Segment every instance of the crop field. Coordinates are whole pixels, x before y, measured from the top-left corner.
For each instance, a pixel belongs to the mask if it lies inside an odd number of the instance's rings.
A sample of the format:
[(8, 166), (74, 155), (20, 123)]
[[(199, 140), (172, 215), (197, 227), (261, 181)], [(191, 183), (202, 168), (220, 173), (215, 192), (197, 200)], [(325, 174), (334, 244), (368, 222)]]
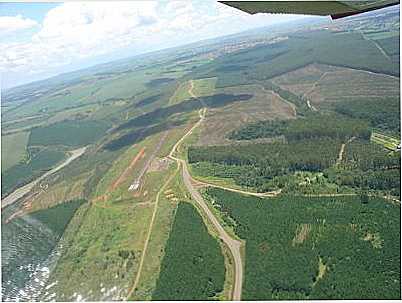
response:
[[(53, 114), (73, 108), (78, 108), (94, 104), (98, 104), (109, 101), (110, 99), (119, 100), (117, 99), (128, 100), (139, 94), (143, 93), (147, 88), (147, 83), (158, 83), (164, 78), (159, 76), (161, 71), (160, 67), (156, 66), (136, 71), (124, 72), (118, 72), (100, 76), (94, 75), (90, 77), (83, 78), (79, 81), (75, 82), (70, 85), (59, 90), (47, 92), (32, 102), (27, 102), (10, 108), (4, 115), (3, 120), (7, 121), (9, 120), (41, 114)], [(176, 78), (165, 78), (172, 79), (171, 83)], [(168, 83), (165, 85), (172, 85)]]
[(74, 147), (86, 145), (92, 143), (97, 140), (102, 136), (103, 136), (108, 128), (108, 125), (100, 121), (63, 121), (53, 125), (32, 129), (29, 139), (29, 146), (48, 146), (55, 145), (74, 146)]
[(400, 238), (398, 232), (400, 228), (400, 208), (380, 198), (371, 197), (364, 200), (358, 196), (332, 197), (310, 197), (284, 196), (277, 198), (265, 199), (248, 197), (218, 189), (207, 189), (205, 195), (209, 200), (224, 216), (225, 221), (232, 226), (239, 237), (246, 240), (246, 260), (243, 300), (249, 300), (344, 299), (376, 299), (380, 298), (395, 299), (400, 298)]
[(390, 37), (386, 37), (376, 40), (376, 41), (384, 50), (387, 54), (391, 56), (398, 55), (400, 54), (399, 45), (400, 42), (399, 33), (396, 34), (398, 35), (394, 35)]
[(215, 88), (216, 78), (207, 78), (203, 79), (199, 79), (186, 81), (179, 84), (169, 101), (169, 104), (173, 105), (192, 98), (190, 91), (198, 97), (205, 96), (213, 95)]
[(371, 141), (372, 141), (379, 144), (392, 151), (395, 151), (398, 145), (400, 145), (400, 139), (391, 137), (387, 135), (382, 134), (377, 132), (373, 132), (371, 137)]
[(29, 117), (26, 119), (22, 118), (22, 119), (11, 120), (6, 122), (2, 122), (2, 134), (5, 134), (17, 132), (21, 129), (27, 129), (31, 128), (35, 126), (42, 125), (46, 119), (46, 115), (39, 115), (37, 116)]
[(190, 204), (181, 202), (178, 206), (173, 224), (172, 231), (167, 242), (166, 251), (161, 266), (161, 272), (154, 292), (152, 298), (154, 300), (206, 300), (216, 298), (223, 289), (225, 274), (224, 260), (218, 242), (208, 232), (200, 216), (195, 208)]
[(194, 86), (193, 90), (193, 94), (198, 97), (209, 96), (207, 95), (212, 95), (214, 94), (215, 86), (217, 80), (218, 79), (215, 77), (211, 78), (199, 79), (193, 80), (193, 86)]
[(185, 100), (187, 100), (191, 98), (190, 94), (189, 93), (190, 85), (190, 81), (186, 81), (179, 84), (175, 92), (172, 96), (169, 101), (169, 104), (173, 105), (181, 102)]
[(26, 149), (29, 136), (29, 132), (22, 132), (4, 136), (2, 136), (1, 141), (1, 169), (2, 173), (3, 173), (10, 168), (15, 165), (16, 165), (25, 158), (26, 154), (27, 154)]
[(394, 37), (399, 36), (399, 32), (385, 31), (379, 31), (375, 32), (368, 32), (364, 33), (364, 36), (368, 37), (370, 39), (376, 40), (380, 40)]
[(18, 117), (23, 117), (45, 113), (60, 111), (67, 108), (75, 106), (82, 105), (89, 101), (85, 98), (90, 95), (96, 89), (92, 86), (88, 86), (84, 84), (79, 84), (64, 90), (59, 93), (54, 93), (50, 95), (46, 95), (33, 102), (29, 102), (22, 105), (21, 106), (9, 111), (5, 115), (5, 119), (14, 119)]

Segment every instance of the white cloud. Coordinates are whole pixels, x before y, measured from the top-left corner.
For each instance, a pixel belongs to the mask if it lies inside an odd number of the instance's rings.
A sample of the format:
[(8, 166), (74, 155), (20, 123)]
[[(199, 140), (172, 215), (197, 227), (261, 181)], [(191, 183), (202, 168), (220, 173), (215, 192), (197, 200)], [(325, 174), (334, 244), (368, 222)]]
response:
[(16, 15), (18, 16), (1, 16), (0, 19), (0, 35), (8, 34), (14, 32), (22, 30), (31, 28), (37, 25), (37, 22), (34, 20), (22, 17), (21, 15)]
[[(83, 59), (108, 54), (112, 57), (113, 52), (126, 48), (134, 49), (138, 52), (144, 52), (158, 48), (193, 42), (199, 40), (236, 32), (257, 26), (265, 25), (284, 18), (283, 16), (261, 15), (252, 16), (237, 10), (218, 3), (213, 0), (203, 0), (198, 2), (192, 1), (170, 1), (158, 2), (154, 1), (100, 2), (72, 2), (64, 3), (50, 10), (45, 17), (39, 29), (29, 40), (23, 43), (0, 41), (0, 47), (3, 51), (3, 55), (0, 59), (0, 71), (24, 75), (37, 73), (67, 65)], [(0, 29), (6, 30), (20, 28), (25, 28), (36, 25), (35, 21), (18, 16), (16, 17), (0, 17)]]

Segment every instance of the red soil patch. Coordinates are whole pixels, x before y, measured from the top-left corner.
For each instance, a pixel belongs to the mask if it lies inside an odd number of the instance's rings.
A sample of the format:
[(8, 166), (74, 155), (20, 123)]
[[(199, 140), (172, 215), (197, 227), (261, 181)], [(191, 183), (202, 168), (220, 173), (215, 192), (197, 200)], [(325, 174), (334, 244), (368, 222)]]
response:
[(139, 152), (132, 160), (130, 164), (123, 172), (119, 177), (111, 186), (111, 190), (115, 190), (119, 184), (120, 185), (127, 177), (127, 176), (132, 168), (133, 168), (137, 161), (145, 155), (145, 148), (143, 147)]

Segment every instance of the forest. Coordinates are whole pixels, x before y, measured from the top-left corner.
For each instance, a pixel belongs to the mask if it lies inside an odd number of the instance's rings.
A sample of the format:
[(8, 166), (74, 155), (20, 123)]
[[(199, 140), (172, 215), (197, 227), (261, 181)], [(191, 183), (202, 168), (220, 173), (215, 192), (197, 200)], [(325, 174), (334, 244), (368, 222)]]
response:
[(161, 271), (151, 300), (208, 300), (215, 299), (223, 289), (225, 274), (225, 268), (223, 256), (219, 245), (216, 239), (211, 236), (208, 231), (196, 209), (191, 204), (184, 202), (180, 202), (176, 211), (175, 218), (165, 251), (165, 255), (161, 264)]
[(335, 183), (365, 190), (377, 190), (386, 191), (390, 193), (394, 196), (400, 197), (400, 152), (387, 152), (381, 147), (367, 142), (356, 140), (346, 145), (345, 150), (345, 157), (339, 167), (327, 169), (324, 174), (330, 181)]
[(204, 195), (215, 208), (220, 211), (226, 223), (234, 228), (235, 233), (246, 242), (246, 254), (245, 277), (242, 300), (351, 299), (400, 299), (400, 243), (399, 239), (400, 221), (400, 211), (399, 206), (392, 204), (381, 198), (367, 197), (362, 200), (359, 196), (327, 197), (282, 196), (275, 198), (261, 198), (246, 196), (214, 188), (205, 189)]
[(393, 98), (389, 97), (375, 100), (359, 99), (361, 100), (345, 101), (337, 102), (334, 106), (336, 112), (355, 118), (364, 119), (370, 122), (370, 126), (387, 131), (400, 132), (400, 112), (399, 105), (400, 101), (399, 98)]
[[(264, 191), (268, 189), (263, 185), (275, 176), (285, 175), (298, 171), (305, 171), (318, 172), (330, 167), (336, 163), (338, 155), (342, 142), (336, 139), (307, 139), (302, 141), (290, 143), (284, 143), (248, 144), (236, 144), (228, 146), (209, 146), (199, 147), (193, 146), (188, 148), (188, 160), (190, 164), (205, 162), (215, 164), (207, 170), (208, 166), (203, 166), (206, 175), (217, 176), (222, 176), (223, 173), (227, 174), (231, 174), (237, 184), (247, 187), (251, 187), (255, 188), (259, 191)], [(221, 166), (214, 166), (219, 163)], [(244, 169), (238, 169), (239, 166)]]
[(283, 135), (289, 142), (307, 139), (324, 138), (328, 138), (339, 139), (344, 141), (354, 137), (369, 140), (371, 135), (371, 132), (366, 121), (333, 115), (316, 114), (312, 115), (307, 118), (301, 118), (293, 120), (269, 120), (257, 122), (249, 124), (244, 127), (229, 134), (229, 139), (236, 140), (248, 140), (260, 138), (268, 138)]

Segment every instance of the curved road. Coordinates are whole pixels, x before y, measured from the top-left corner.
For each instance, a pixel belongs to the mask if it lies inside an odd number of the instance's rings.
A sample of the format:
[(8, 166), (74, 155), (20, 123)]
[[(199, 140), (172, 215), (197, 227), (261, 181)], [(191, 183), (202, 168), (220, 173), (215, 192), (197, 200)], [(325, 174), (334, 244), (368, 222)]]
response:
[(241, 242), (231, 237), (224, 229), (220, 223), (208, 207), (206, 203), (198, 191), (194, 187), (192, 184), (192, 178), (188, 170), (187, 164), (184, 160), (177, 158), (173, 155), (174, 153), (185, 138), (192, 134), (193, 130), (201, 124), (205, 117), (206, 107), (199, 112), (200, 116), (200, 120), (174, 145), (168, 157), (176, 161), (182, 168), (182, 174), (185, 186), (186, 186), (192, 197), (202, 209), (218, 233), (219, 237), (228, 247), (234, 259), (234, 265), (235, 279), (233, 289), (232, 300), (238, 301), (241, 300), (242, 285), (243, 279), (243, 266), (240, 252)]

